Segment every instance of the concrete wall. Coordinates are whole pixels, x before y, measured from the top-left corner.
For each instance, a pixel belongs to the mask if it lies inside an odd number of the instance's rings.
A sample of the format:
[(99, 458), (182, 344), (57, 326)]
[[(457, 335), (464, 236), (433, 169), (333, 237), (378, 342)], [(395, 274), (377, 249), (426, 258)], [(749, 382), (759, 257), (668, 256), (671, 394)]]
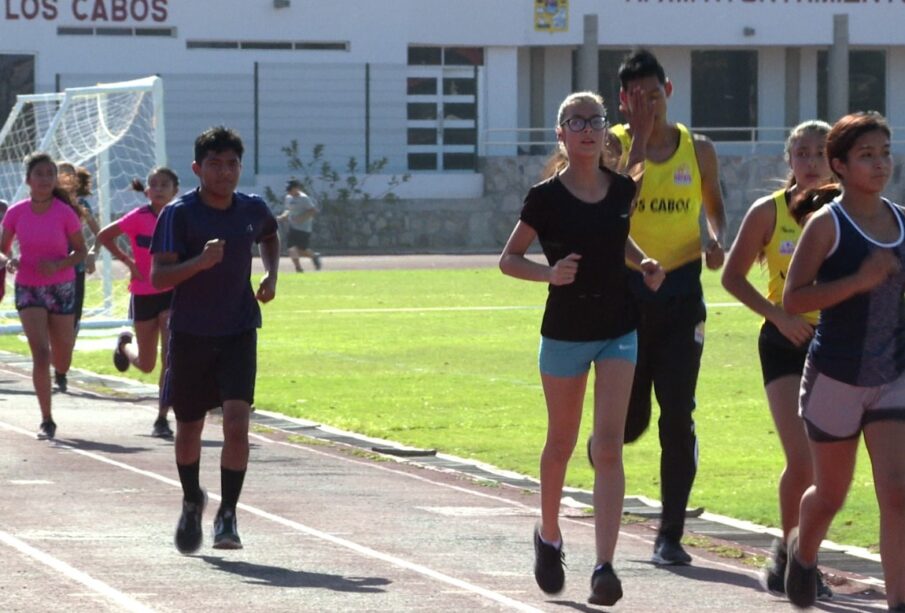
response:
[[(538, 180), (546, 157), (540, 156), (487, 157), (483, 161), (484, 197), (472, 199), (425, 199), (353, 204), (344, 210), (326, 202), (315, 224), (313, 246), (326, 252), (339, 253), (496, 252), (501, 249), (518, 218), (524, 195), (529, 187)], [(721, 180), (731, 237), (735, 234), (747, 209), (754, 200), (780, 187), (784, 182), (788, 166), (781, 156), (720, 156)], [(892, 200), (901, 203), (905, 202), (905, 161), (897, 161), (886, 195)]]

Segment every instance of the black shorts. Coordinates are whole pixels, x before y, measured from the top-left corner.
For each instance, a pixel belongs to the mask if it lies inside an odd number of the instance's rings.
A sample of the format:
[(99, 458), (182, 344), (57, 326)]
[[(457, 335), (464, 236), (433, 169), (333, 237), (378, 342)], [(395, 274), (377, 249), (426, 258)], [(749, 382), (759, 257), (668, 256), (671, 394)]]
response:
[(795, 345), (779, 331), (777, 327), (770, 322), (765, 322), (762, 326), (758, 341), (758, 345), (764, 384), (765, 386), (777, 379), (786, 376), (801, 376), (808, 351), (808, 343), (801, 347)]
[(160, 314), (170, 309), (173, 294), (172, 290), (156, 294), (138, 295), (132, 295), (129, 307), (129, 318), (134, 322), (156, 320)]
[(309, 248), (311, 233), (306, 231), (298, 230), (291, 228), (290, 227), (287, 238), (287, 243), (288, 247), (294, 247), (304, 251)]
[(252, 329), (238, 334), (220, 337), (200, 336), (175, 331), (171, 332), (168, 354), (168, 365), (162, 395), (166, 404), (172, 406), (177, 421), (190, 422), (204, 418), (207, 411), (221, 406), (227, 400), (240, 400), (253, 404), (256, 374), (256, 330)]

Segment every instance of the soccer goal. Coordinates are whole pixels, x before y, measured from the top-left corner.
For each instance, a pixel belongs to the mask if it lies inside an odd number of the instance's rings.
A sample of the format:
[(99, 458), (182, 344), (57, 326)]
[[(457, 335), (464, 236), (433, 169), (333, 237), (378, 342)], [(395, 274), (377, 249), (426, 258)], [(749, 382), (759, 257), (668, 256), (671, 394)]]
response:
[[(145, 196), (130, 189), (134, 177), (144, 179), (152, 167), (166, 164), (163, 93), (163, 82), (158, 76), (136, 80), (67, 89), (58, 93), (20, 95), (0, 132), (0, 197), (11, 204), (28, 196), (24, 180), (23, 159), (33, 151), (46, 151), (55, 159), (87, 168), (93, 175), (93, 193), (88, 201), (101, 227), (145, 202)], [(95, 274), (87, 276), (82, 328), (119, 326), (127, 323), (128, 300), (126, 268), (114, 264), (108, 250), (101, 250)], [(18, 319), (12, 305), (12, 279), (7, 280), (8, 289), (0, 317), (0, 332), (18, 332)], [(93, 244), (93, 237), (86, 235), (88, 245)]]

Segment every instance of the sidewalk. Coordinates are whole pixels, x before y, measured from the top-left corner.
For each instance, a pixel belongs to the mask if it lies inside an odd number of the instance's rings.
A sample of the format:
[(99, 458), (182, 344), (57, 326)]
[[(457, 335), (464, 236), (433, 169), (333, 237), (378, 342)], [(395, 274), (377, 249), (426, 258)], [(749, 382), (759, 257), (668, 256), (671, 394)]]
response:
[[(39, 416), (25, 359), (0, 353), (0, 477), (3, 493), (0, 521), (0, 600), (3, 611), (189, 611), (212, 610), (271, 611), (601, 611), (585, 603), (594, 559), (592, 522), (580, 503), (588, 494), (572, 491), (563, 522), (568, 580), (564, 593), (548, 598), (533, 583), (531, 534), (539, 503), (536, 482), (425, 450), (412, 450), (273, 414), (255, 413), (250, 467), (238, 516), (245, 550), (223, 553), (209, 548), (209, 534), (199, 555), (181, 557), (171, 545), (181, 497), (169, 442), (148, 437), (155, 414), (155, 390), (128, 381), (75, 372), (70, 375), (70, 394), (53, 396), (59, 439), (50, 443), (33, 440)], [(689, 522), (693, 567), (659, 568), (649, 563), (654, 536), (653, 507), (627, 498), (633, 518), (622, 527), (615, 566), (623, 581), (625, 596), (612, 611), (790, 611), (789, 602), (761, 591), (757, 569), (734, 556), (739, 552), (761, 553), (772, 537), (706, 514)], [(852, 556), (820, 560), (840, 579), (838, 598), (817, 608), (828, 611), (885, 611), (885, 601), (868, 564), (859, 572), (836, 568)], [(204, 522), (209, 530), (219, 493), (218, 457), (222, 438), (214, 415), (205, 430), (201, 478), (212, 497)], [(732, 555), (719, 555), (716, 545), (730, 548)]]

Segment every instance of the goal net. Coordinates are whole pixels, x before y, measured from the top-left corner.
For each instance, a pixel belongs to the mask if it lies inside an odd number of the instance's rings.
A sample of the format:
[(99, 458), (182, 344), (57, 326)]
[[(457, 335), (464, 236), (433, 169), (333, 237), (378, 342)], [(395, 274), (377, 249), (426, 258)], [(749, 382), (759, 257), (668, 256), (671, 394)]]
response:
[[(35, 151), (46, 151), (56, 160), (84, 167), (92, 174), (93, 194), (86, 199), (101, 228), (146, 201), (145, 196), (131, 189), (131, 180), (136, 177), (144, 179), (152, 167), (166, 164), (162, 80), (157, 76), (142, 79), (67, 89), (59, 93), (20, 95), (0, 132), (0, 197), (11, 204), (28, 197), (28, 189), (24, 182), (23, 158)], [(95, 273), (87, 276), (82, 328), (119, 326), (127, 323), (128, 299), (126, 270), (120, 263), (115, 265), (108, 251), (102, 248), (97, 260)], [(0, 309), (0, 331), (18, 331), (18, 320), (13, 303), (12, 278), (8, 278), (6, 296)], [(95, 239), (86, 228), (86, 242), (90, 247)]]

